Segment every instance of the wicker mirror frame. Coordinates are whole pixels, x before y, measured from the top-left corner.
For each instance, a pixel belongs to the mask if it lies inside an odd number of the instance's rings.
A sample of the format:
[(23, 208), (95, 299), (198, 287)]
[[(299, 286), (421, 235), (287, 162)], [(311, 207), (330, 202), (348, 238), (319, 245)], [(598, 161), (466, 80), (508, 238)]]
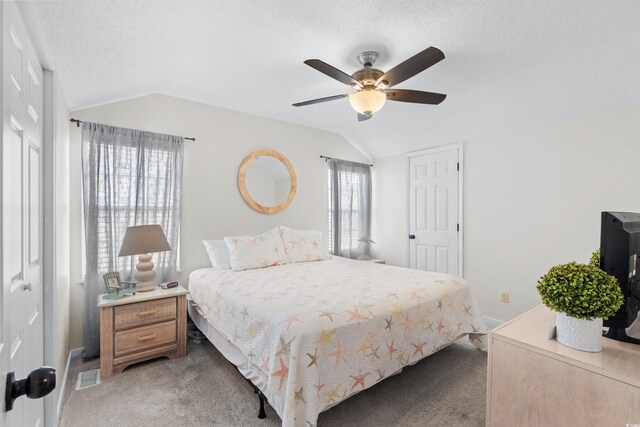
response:
[[(282, 153), (272, 149), (259, 149), (248, 154), (243, 160), (238, 171), (238, 184), (239, 190), (244, 201), (253, 209), (261, 213), (268, 214), (274, 214), (282, 211), (288, 207), (292, 201), (297, 191), (297, 177), (292, 164)], [(290, 187), (288, 195), (283, 202), (275, 206), (265, 206), (258, 203), (252, 198), (247, 189), (246, 182), (246, 175), (249, 165), (258, 158), (265, 156), (274, 157), (283, 163), (287, 169), (290, 177)]]

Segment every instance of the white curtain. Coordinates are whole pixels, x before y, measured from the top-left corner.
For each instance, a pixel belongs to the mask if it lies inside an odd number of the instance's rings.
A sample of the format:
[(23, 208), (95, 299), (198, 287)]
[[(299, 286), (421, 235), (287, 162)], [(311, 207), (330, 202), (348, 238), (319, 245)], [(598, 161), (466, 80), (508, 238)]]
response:
[(86, 267), (85, 280), (84, 358), (99, 356), (99, 313), (96, 305), (98, 295), (107, 292), (101, 275), (111, 271), (119, 271), (122, 280), (131, 280), (137, 257), (118, 257), (126, 228), (133, 225), (160, 224), (173, 251), (152, 254), (158, 282), (176, 279), (180, 225), (181, 186), (184, 142), (182, 137), (173, 136), (84, 122), (82, 130), (84, 214), (85, 224)]
[(370, 165), (335, 159), (330, 159), (329, 164), (329, 241), (332, 254), (350, 258), (356, 258), (363, 254), (363, 245), (358, 241), (361, 237), (370, 236), (371, 226), (371, 202), (372, 196), (371, 169)]

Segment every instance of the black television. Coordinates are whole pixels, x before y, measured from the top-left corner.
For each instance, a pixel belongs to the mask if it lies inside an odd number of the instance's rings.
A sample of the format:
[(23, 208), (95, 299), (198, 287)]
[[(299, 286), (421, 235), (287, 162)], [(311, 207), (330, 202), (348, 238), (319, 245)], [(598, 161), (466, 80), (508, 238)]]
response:
[(603, 336), (616, 340), (640, 344), (640, 339), (627, 336), (626, 329), (637, 319), (640, 308), (640, 213), (618, 212), (602, 212), (601, 223), (600, 268), (617, 279), (624, 297), (624, 303), (614, 316), (604, 321), (604, 325), (610, 329)]

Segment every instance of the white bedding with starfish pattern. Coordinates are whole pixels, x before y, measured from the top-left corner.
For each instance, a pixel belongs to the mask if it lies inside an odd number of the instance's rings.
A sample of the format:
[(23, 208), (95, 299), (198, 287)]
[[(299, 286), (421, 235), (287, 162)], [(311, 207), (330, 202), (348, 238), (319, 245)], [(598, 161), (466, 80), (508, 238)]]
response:
[(466, 281), (449, 275), (422, 271), (333, 257), (325, 261), (289, 264), (245, 271), (202, 269), (190, 273), (189, 284), (190, 296), (211, 324), (267, 375), (266, 389), (262, 390), (281, 418), (283, 426), (315, 426), (320, 412), (446, 346), (462, 335), (469, 334), (472, 343), (480, 348), (485, 346), (486, 327), (482, 320), (475, 297)]

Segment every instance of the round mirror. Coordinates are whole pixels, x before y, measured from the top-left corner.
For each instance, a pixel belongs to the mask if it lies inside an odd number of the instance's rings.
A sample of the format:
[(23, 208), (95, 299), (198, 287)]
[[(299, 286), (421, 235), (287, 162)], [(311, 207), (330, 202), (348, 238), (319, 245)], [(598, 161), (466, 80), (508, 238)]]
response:
[(260, 149), (247, 155), (240, 166), (238, 173), (238, 186), (243, 199), (253, 209), (262, 213), (272, 214), (284, 210), (292, 201), (297, 189), (297, 179), (292, 165), (284, 155), (274, 150), (268, 149)]

